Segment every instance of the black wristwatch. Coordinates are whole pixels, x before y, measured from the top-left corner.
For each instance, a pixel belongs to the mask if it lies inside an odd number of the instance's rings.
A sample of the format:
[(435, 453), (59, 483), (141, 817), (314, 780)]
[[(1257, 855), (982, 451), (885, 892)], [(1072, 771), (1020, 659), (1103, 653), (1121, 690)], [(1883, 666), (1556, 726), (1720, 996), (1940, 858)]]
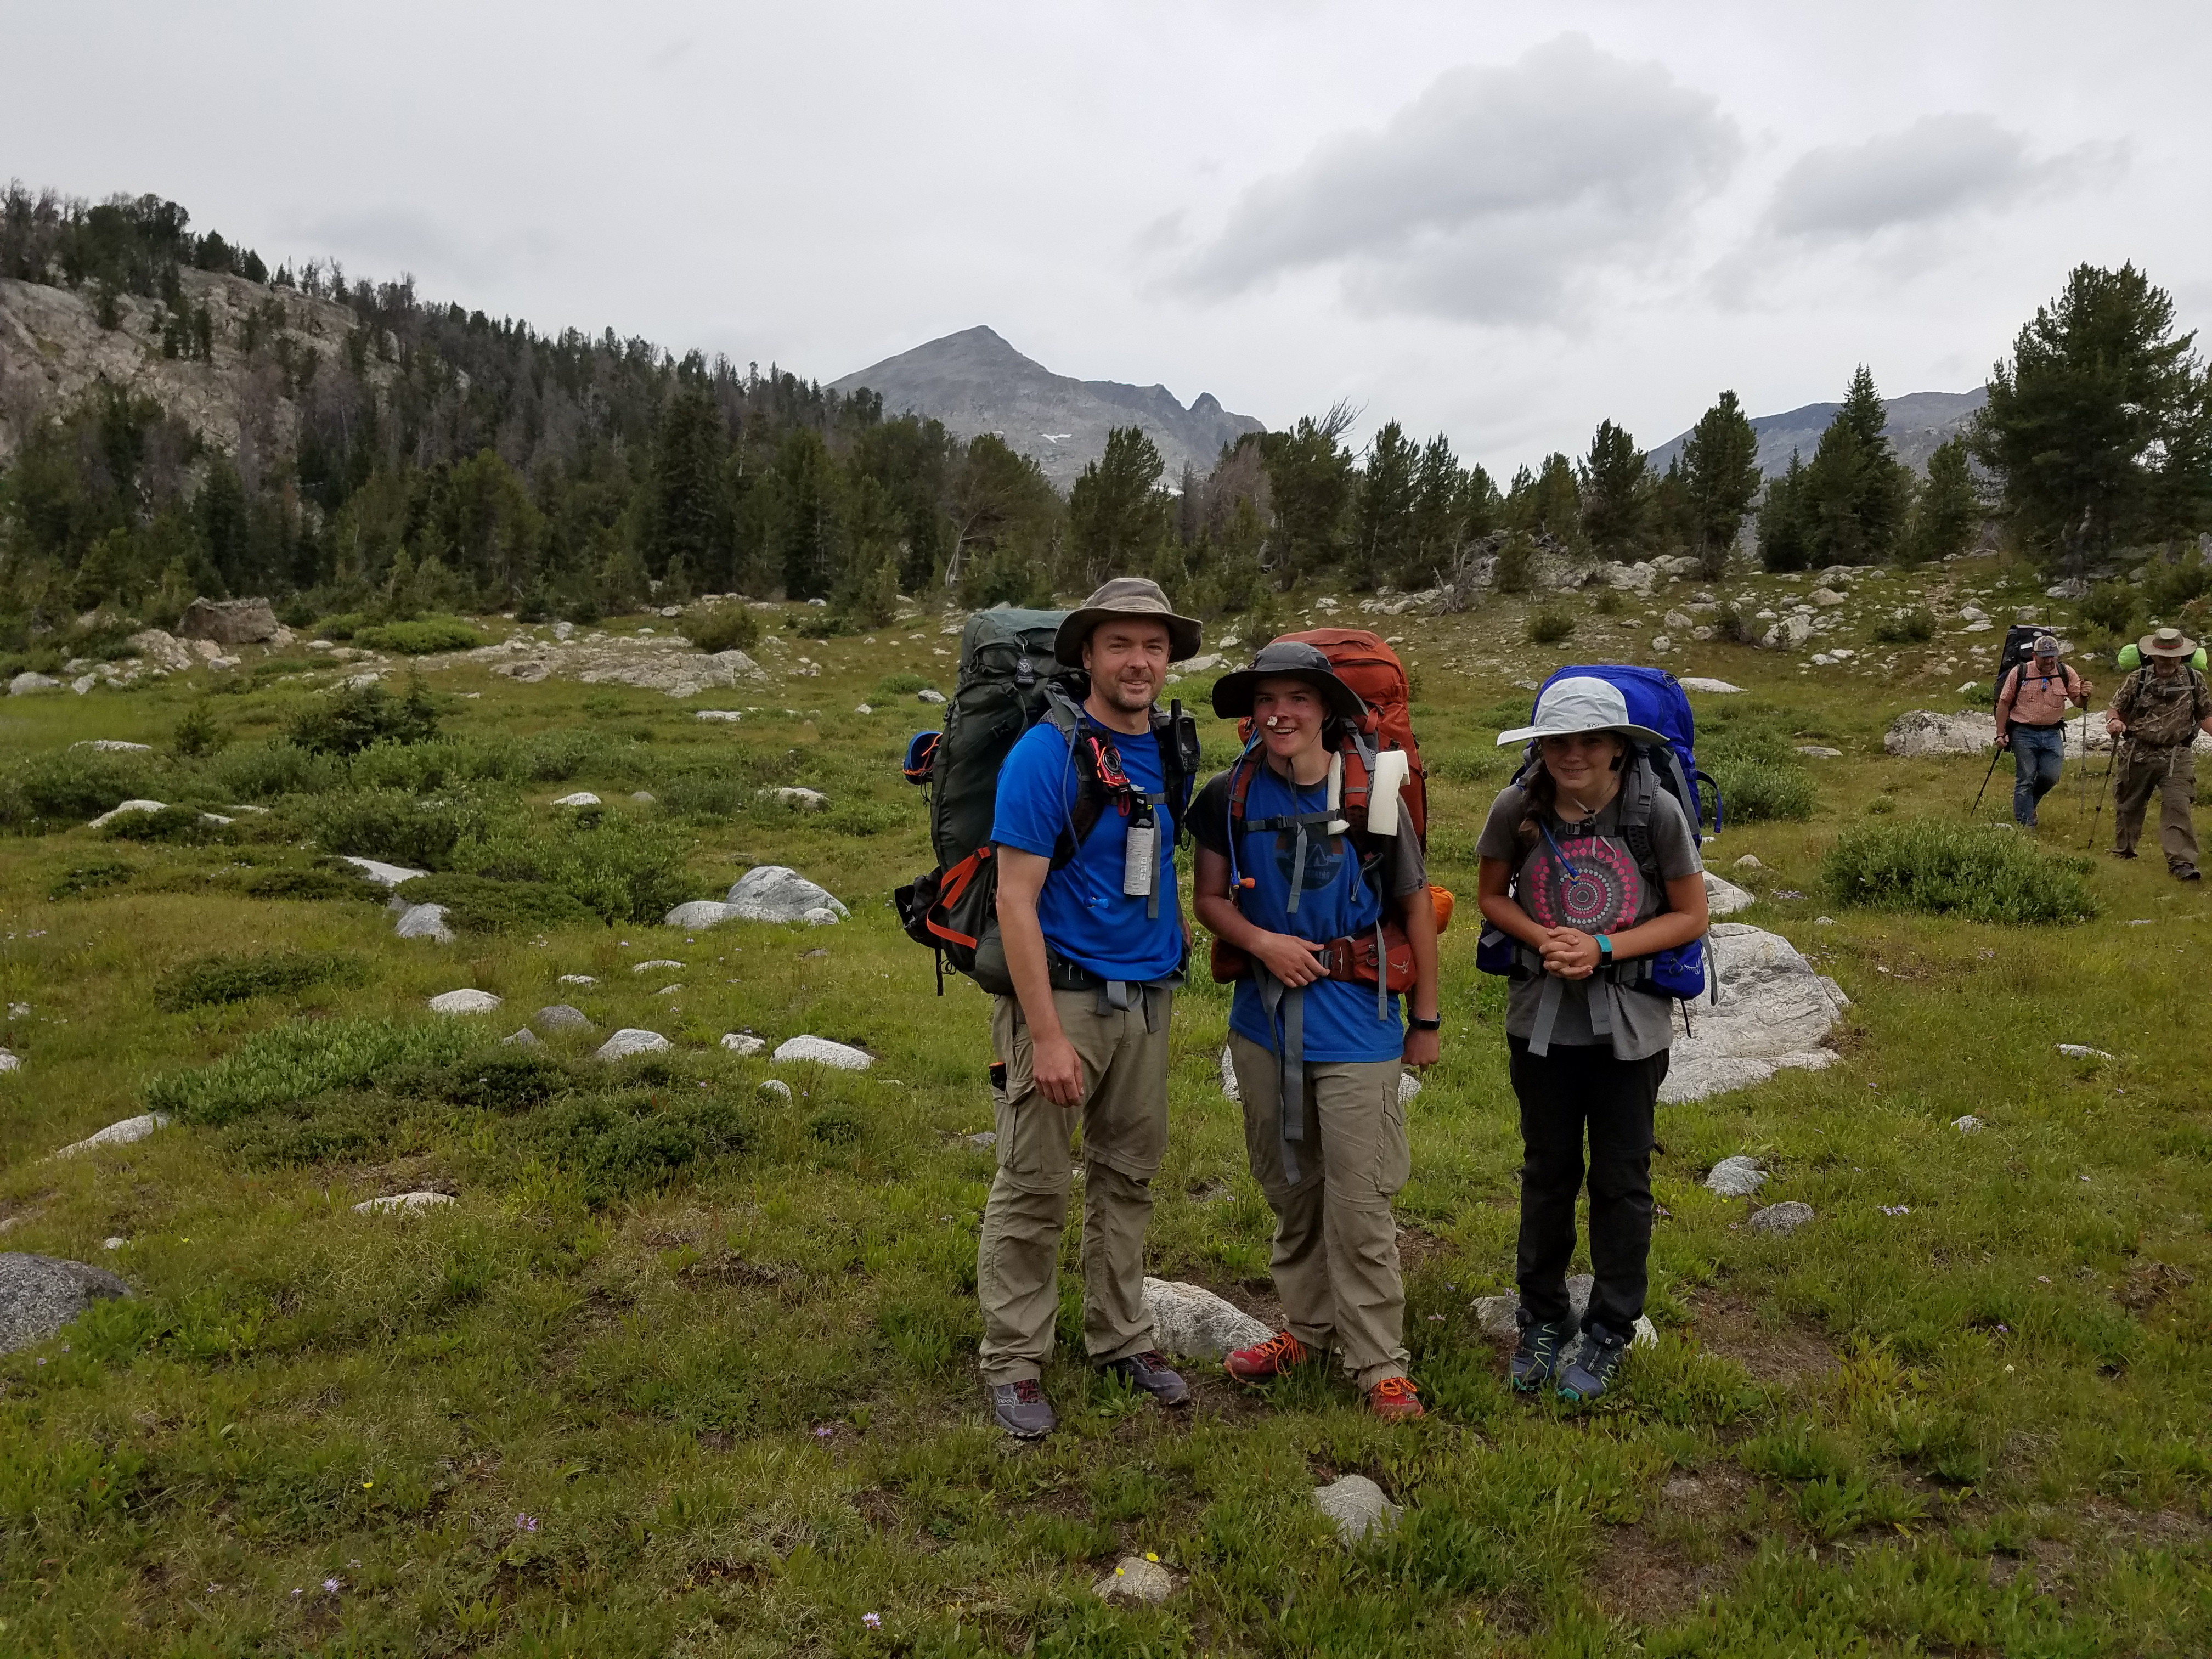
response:
[(1411, 1030), (1419, 1031), (1436, 1031), (1441, 1029), (1441, 1017), (1425, 1018), (1408, 1014), (1407, 1023)]

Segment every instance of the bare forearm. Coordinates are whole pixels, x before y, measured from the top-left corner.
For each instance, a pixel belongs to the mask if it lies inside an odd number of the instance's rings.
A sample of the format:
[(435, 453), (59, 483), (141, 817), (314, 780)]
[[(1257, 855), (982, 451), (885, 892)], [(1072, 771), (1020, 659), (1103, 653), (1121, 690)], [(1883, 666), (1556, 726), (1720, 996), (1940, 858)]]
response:
[(1705, 918), (1667, 912), (1626, 931), (1608, 935), (1617, 959), (1655, 955), (1698, 939), (1708, 929)]

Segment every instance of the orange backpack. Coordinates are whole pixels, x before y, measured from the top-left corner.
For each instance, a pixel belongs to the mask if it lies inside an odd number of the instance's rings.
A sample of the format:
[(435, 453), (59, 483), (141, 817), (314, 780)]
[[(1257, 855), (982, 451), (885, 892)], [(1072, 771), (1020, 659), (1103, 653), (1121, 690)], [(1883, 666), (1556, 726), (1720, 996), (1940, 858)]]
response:
[[(1340, 747), (1343, 760), (1341, 810), (1361, 848), (1363, 865), (1371, 865), (1377, 854), (1367, 842), (1366, 823), (1374, 756), (1384, 750), (1401, 750), (1407, 757), (1408, 775), (1400, 791), (1400, 809), (1426, 850), (1426, 777), (1409, 713), (1410, 684), (1402, 663), (1380, 635), (1364, 629), (1325, 628), (1280, 636), (1316, 647), (1327, 657), (1335, 675), (1357, 693), (1367, 706), (1367, 715)], [(1332, 941), (1348, 959), (1329, 975), (1375, 983), (1379, 972), (1389, 990), (1404, 991), (1413, 982), (1411, 949), (1396, 921), (1385, 921), (1381, 966), (1373, 939)], [(1239, 738), (1249, 751), (1231, 769), (1229, 814), (1232, 836), (1242, 823), (1254, 768), (1248, 759), (1254, 724), (1249, 716), (1238, 721)], [(1212, 977), (1218, 983), (1240, 979), (1249, 965), (1243, 952), (1216, 938), (1212, 946)], [(1431, 886), (1438, 933), (1448, 927), (1455, 901), (1448, 890)]]

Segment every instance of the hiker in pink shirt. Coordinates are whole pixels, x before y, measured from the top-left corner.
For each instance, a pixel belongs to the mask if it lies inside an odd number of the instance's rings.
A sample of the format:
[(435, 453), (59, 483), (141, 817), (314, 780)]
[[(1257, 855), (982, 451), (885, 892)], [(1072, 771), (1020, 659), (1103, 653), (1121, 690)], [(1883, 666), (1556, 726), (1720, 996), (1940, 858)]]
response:
[(2031, 658), (2018, 664), (2000, 683), (1996, 709), (1997, 748), (2011, 748), (2015, 761), (2014, 818), (2021, 827), (2034, 828), (2040, 799), (2058, 783), (2062, 770), (2064, 726), (2069, 702), (2087, 708), (2091, 688), (2076, 672), (2059, 661), (2057, 639), (2046, 633), (2035, 640)]

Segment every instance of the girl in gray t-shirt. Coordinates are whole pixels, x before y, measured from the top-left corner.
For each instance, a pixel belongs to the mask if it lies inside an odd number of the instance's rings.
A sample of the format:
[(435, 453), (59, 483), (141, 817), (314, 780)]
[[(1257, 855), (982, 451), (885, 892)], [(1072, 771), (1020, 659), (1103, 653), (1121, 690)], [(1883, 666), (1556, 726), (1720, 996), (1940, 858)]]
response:
[[(1623, 781), (1663, 735), (1631, 722), (1620, 690), (1595, 676), (1558, 679), (1540, 698), (1534, 725), (1500, 735), (1500, 744), (1528, 741), (1538, 762), (1498, 796), (1478, 844), (1480, 907), (1486, 926), (1516, 941), (1525, 966), (1508, 993), (1509, 1073), (1519, 1104), (1524, 1148), (1517, 1259), (1521, 1332), (1510, 1376), (1523, 1393), (1554, 1384), (1563, 1399), (1591, 1400), (1607, 1391), (1644, 1310), (1653, 1207), (1649, 1168), (1656, 1096), (1667, 1070), (1672, 1028), (1667, 999), (1617, 980), (1613, 965), (1674, 949), (1703, 935), (1709, 922), (1695, 831), (1670, 794), (1655, 792), (1648, 823), (1659, 882), (1647, 882), (1620, 823)], [(1575, 1245), (1575, 1207), (1585, 1180), (1585, 1133), (1594, 1285), (1578, 1346), (1568, 1352), (1577, 1330), (1565, 1282)]]

